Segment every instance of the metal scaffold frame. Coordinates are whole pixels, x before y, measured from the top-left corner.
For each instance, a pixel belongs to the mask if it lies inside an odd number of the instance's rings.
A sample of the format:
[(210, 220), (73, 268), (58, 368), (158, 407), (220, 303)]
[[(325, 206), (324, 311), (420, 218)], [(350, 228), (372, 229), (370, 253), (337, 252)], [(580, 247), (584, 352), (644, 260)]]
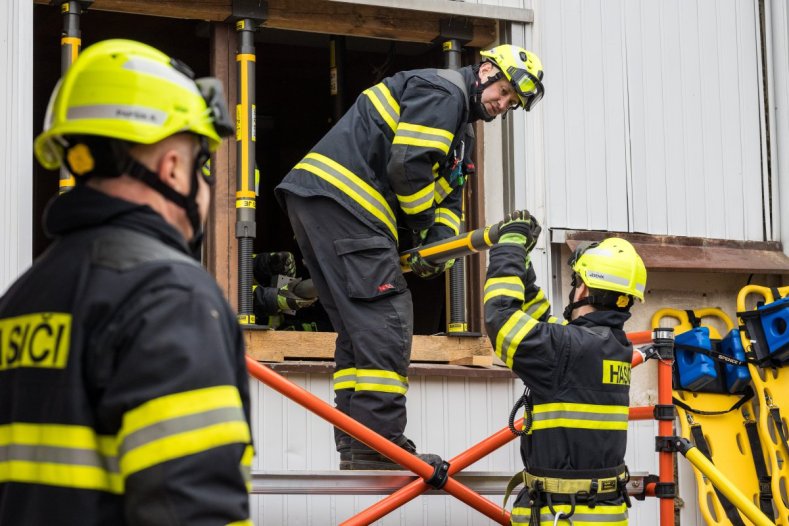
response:
[[(434, 490), (442, 490), (467, 504), (499, 524), (510, 525), (510, 513), (461, 483), (456, 477), (462, 470), (516, 438), (509, 428), (505, 427), (489, 437), (435, 468), (406, 451), (275, 372), (266, 366), (247, 356), (247, 365), (250, 375), (396, 462), (420, 477), (409, 482), (403, 478), (404, 485), (377, 503), (344, 522), (342, 526), (356, 526), (370, 524), (422, 494)], [(636, 366), (653, 357), (658, 357), (658, 405), (630, 408), (630, 420), (658, 419), (659, 435), (656, 439), (656, 449), (659, 453), (659, 475), (645, 477), (638, 499), (651, 496), (660, 498), (660, 526), (674, 526), (674, 499), (676, 495), (676, 485), (674, 479), (674, 452), (679, 451), (699, 469), (710, 469), (698, 457), (696, 449), (682, 443), (673, 433), (674, 410), (672, 400), (671, 370), (673, 362), (673, 335), (669, 328), (661, 333), (646, 331), (628, 333), (628, 337), (635, 346), (651, 344), (656, 353), (648, 354), (637, 350), (633, 352), (632, 366)], [(755, 514), (758, 510), (747, 509), (747, 499), (736, 499), (744, 508), (744, 512), (758, 525), (767, 525), (772, 523), (760, 521)], [(721, 480), (715, 469), (711, 466), (713, 479)], [(523, 426), (523, 418), (515, 422), (516, 428)], [(729, 482), (727, 491), (738, 491)], [(724, 479), (720, 485), (727, 486)]]

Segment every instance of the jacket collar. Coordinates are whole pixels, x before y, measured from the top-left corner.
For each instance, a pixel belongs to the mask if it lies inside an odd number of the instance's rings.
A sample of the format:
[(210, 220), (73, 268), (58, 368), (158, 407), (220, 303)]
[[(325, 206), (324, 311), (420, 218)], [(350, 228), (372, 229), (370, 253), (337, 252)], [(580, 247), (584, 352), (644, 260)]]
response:
[(130, 229), (153, 237), (185, 253), (190, 254), (188, 246), (182, 235), (161, 216), (148, 206), (134, 203), (111, 196), (80, 183), (67, 193), (53, 198), (48, 204), (44, 213), (44, 230), (49, 238), (61, 237), (80, 230), (105, 226), (112, 226)]

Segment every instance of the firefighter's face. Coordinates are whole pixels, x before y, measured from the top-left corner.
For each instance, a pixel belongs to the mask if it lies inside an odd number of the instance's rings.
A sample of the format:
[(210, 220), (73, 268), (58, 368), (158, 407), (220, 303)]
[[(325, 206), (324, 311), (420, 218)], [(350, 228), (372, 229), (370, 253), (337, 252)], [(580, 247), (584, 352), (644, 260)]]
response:
[[(506, 78), (502, 78), (486, 87), (481, 96), (481, 103), (485, 108), (486, 112), (493, 117), (501, 115), (510, 109), (517, 107), (519, 103), (519, 99), (514, 89), (510, 83)], [(484, 83), (490, 76), (494, 76), (499, 71), (491, 63), (486, 62), (481, 65), (479, 73), (480, 79)]]

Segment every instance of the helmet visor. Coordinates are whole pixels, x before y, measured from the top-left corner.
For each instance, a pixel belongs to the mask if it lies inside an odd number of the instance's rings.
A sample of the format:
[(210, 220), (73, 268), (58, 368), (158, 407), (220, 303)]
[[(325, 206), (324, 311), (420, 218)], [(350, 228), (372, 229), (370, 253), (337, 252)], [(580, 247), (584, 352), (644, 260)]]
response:
[(511, 67), (509, 71), (511, 82), (518, 95), (525, 110), (530, 111), (542, 98), (544, 94), (544, 88), (540, 78), (535, 76), (525, 69)]
[(213, 122), (213, 126), (220, 137), (232, 136), (234, 129), (234, 122), (231, 120), (224, 96), (221, 82), (217, 79), (213, 77), (205, 77), (194, 80), (199, 90), (206, 103), (209, 113), (209, 117)]

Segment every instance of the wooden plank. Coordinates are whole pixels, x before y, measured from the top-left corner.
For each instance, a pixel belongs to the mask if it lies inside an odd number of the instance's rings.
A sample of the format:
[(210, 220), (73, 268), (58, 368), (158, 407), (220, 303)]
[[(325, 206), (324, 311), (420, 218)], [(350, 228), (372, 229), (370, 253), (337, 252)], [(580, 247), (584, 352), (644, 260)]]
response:
[[(502, 379), (517, 378), (504, 364), (488, 367), (471, 367), (447, 364), (442, 364), (419, 362), (412, 362), (408, 369), (409, 378), (417, 376), (466, 377), (483, 378), (498, 378)], [(302, 361), (292, 360), (275, 363), (267, 363), (266, 365), (276, 372), (282, 374), (312, 374), (329, 375), (334, 372), (335, 365), (333, 361)]]
[(566, 242), (570, 250), (574, 250), (582, 241), (599, 241), (607, 237), (617, 236), (629, 240), (634, 246), (649, 270), (660, 271), (674, 270), (758, 274), (780, 274), (789, 273), (789, 258), (782, 251), (781, 243), (775, 242), (757, 242), (640, 234), (581, 231), (567, 231)]
[[(427, 43), (431, 42), (439, 36), (440, 20), (448, 15), (441, 13), (428, 13), (401, 9), (336, 3), (323, 0), (268, 0), (268, 17), (261, 26), (271, 28), (353, 36), (378, 38)], [(224, 22), (231, 15), (231, 0), (95, 0), (90, 9), (156, 16)], [(497, 20), (476, 18), (472, 20), (473, 38), (467, 45), (471, 47), (483, 47), (497, 40)], [(39, 4), (48, 4), (50, 0), (33, 0)]]
[[(230, 304), (237, 308), (238, 274), (238, 244), (235, 237), (235, 194), (236, 182), (235, 173), (236, 167), (235, 144), (233, 138), (226, 139), (215, 154), (213, 160), (213, 171), (216, 182), (212, 190), (212, 202), (206, 227), (206, 244), (204, 254), (206, 267), (215, 277)], [(228, 24), (212, 24), (211, 55), (211, 73), (223, 82), (229, 108), (234, 108), (237, 100), (237, 78), (235, 62), (236, 34)]]
[[(280, 362), (287, 359), (333, 360), (335, 347), (336, 333), (281, 331), (245, 330), (245, 341), (248, 355), (259, 361), (267, 361)], [(494, 363), (490, 342), (486, 337), (474, 337), (470, 338), (439, 336), (419, 336), (413, 336), (411, 362), (432, 362), (489, 367)]]

